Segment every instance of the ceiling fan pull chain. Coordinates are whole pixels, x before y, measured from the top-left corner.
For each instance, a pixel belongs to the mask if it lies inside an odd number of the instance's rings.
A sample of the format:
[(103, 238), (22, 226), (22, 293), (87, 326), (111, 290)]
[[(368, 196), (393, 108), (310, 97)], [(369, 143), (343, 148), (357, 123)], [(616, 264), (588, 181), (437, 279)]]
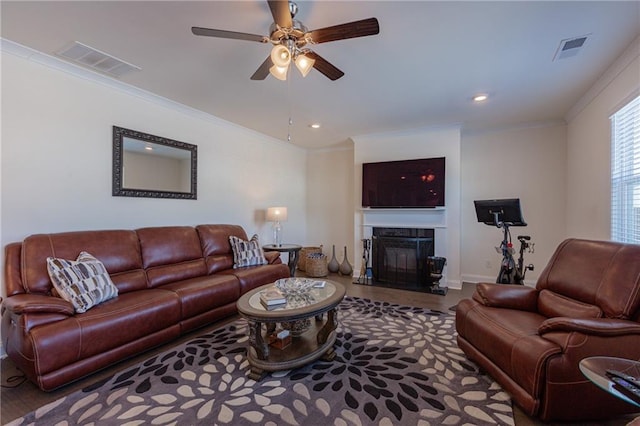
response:
[[(293, 124), (292, 116), (291, 97), (291, 82), (292, 78), (288, 78), (287, 81), (287, 89), (288, 107), (289, 111), (288, 128), (288, 132), (287, 141), (291, 143), (291, 128)], [(290, 68), (291, 64), (289, 64)]]

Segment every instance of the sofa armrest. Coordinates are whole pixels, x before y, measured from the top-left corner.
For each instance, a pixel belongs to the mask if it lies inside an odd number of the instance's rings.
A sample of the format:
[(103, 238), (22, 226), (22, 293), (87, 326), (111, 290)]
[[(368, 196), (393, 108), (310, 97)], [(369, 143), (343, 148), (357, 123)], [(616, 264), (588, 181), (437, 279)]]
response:
[(26, 313), (52, 313), (70, 315), (74, 315), (75, 311), (73, 305), (63, 299), (57, 297), (33, 294), (20, 294), (6, 298), (2, 303), (2, 314), (8, 311), (15, 315), (20, 315)]
[(267, 252), (264, 252), (265, 258), (267, 260), (268, 264), (280, 264), (282, 263), (280, 255), (280, 253), (276, 251), (271, 251)]
[(480, 283), (476, 285), (476, 290), (473, 295), (473, 299), (480, 304), (490, 307), (521, 310), (534, 312), (537, 311), (537, 305), (538, 291), (534, 288), (521, 285), (510, 285), (487, 283)]
[(538, 330), (540, 335), (555, 332), (578, 332), (586, 335), (590, 335), (607, 337), (640, 334), (640, 323), (627, 320), (604, 318), (585, 319), (579, 318), (556, 317), (545, 320), (540, 326)]

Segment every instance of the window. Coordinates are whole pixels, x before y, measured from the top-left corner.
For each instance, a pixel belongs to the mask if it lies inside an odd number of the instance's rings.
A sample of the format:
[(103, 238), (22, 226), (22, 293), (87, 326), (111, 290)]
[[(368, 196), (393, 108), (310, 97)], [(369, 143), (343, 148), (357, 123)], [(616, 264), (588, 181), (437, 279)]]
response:
[(622, 242), (640, 244), (640, 97), (639, 96), (611, 116), (612, 136), (612, 169), (611, 175), (612, 187), (611, 210), (611, 240)]

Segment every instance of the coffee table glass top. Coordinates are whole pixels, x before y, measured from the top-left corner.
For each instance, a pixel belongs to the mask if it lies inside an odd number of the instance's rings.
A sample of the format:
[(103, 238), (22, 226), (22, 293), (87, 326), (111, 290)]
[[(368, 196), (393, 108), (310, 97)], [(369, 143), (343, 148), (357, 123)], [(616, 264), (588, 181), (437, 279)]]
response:
[(285, 303), (267, 307), (262, 304), (260, 296), (263, 291), (274, 287), (274, 284), (266, 285), (255, 289), (242, 296), (237, 303), (239, 313), (247, 317), (257, 319), (268, 321), (286, 317), (292, 318), (300, 316), (305, 318), (311, 312), (320, 312), (328, 310), (340, 303), (346, 293), (344, 287), (337, 283), (327, 280), (319, 279), (297, 278), (291, 278), (288, 280), (305, 280), (311, 282), (318, 283), (318, 286), (311, 287), (308, 291), (301, 294), (287, 294)]
[(254, 309), (264, 311), (272, 311), (277, 310), (281, 311), (295, 309), (303, 308), (320, 303), (327, 299), (335, 293), (336, 289), (335, 285), (330, 282), (322, 280), (308, 280), (317, 283), (320, 287), (313, 286), (308, 291), (302, 292), (294, 292), (285, 294), (286, 303), (274, 305), (271, 309), (266, 308), (262, 303), (260, 299), (262, 290), (255, 293), (249, 299), (249, 305)]

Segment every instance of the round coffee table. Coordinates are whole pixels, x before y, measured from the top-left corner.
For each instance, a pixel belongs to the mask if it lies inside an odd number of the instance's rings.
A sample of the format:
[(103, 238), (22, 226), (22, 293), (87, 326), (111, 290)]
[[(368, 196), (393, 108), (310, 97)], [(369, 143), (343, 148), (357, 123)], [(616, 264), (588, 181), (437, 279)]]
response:
[[(241, 296), (237, 303), (238, 313), (249, 321), (249, 347), (247, 353), (248, 361), (251, 366), (250, 378), (259, 381), (269, 372), (298, 368), (320, 358), (331, 360), (336, 356), (333, 347), (336, 339), (337, 317), (337, 307), (345, 296), (345, 288), (339, 283), (327, 280), (316, 280), (324, 283), (324, 287), (313, 287), (306, 298), (287, 298), (287, 303), (271, 310), (264, 307), (260, 300), (260, 293), (275, 285), (270, 284), (257, 288)], [(281, 349), (269, 344), (282, 329), (290, 330), (291, 343)]]

